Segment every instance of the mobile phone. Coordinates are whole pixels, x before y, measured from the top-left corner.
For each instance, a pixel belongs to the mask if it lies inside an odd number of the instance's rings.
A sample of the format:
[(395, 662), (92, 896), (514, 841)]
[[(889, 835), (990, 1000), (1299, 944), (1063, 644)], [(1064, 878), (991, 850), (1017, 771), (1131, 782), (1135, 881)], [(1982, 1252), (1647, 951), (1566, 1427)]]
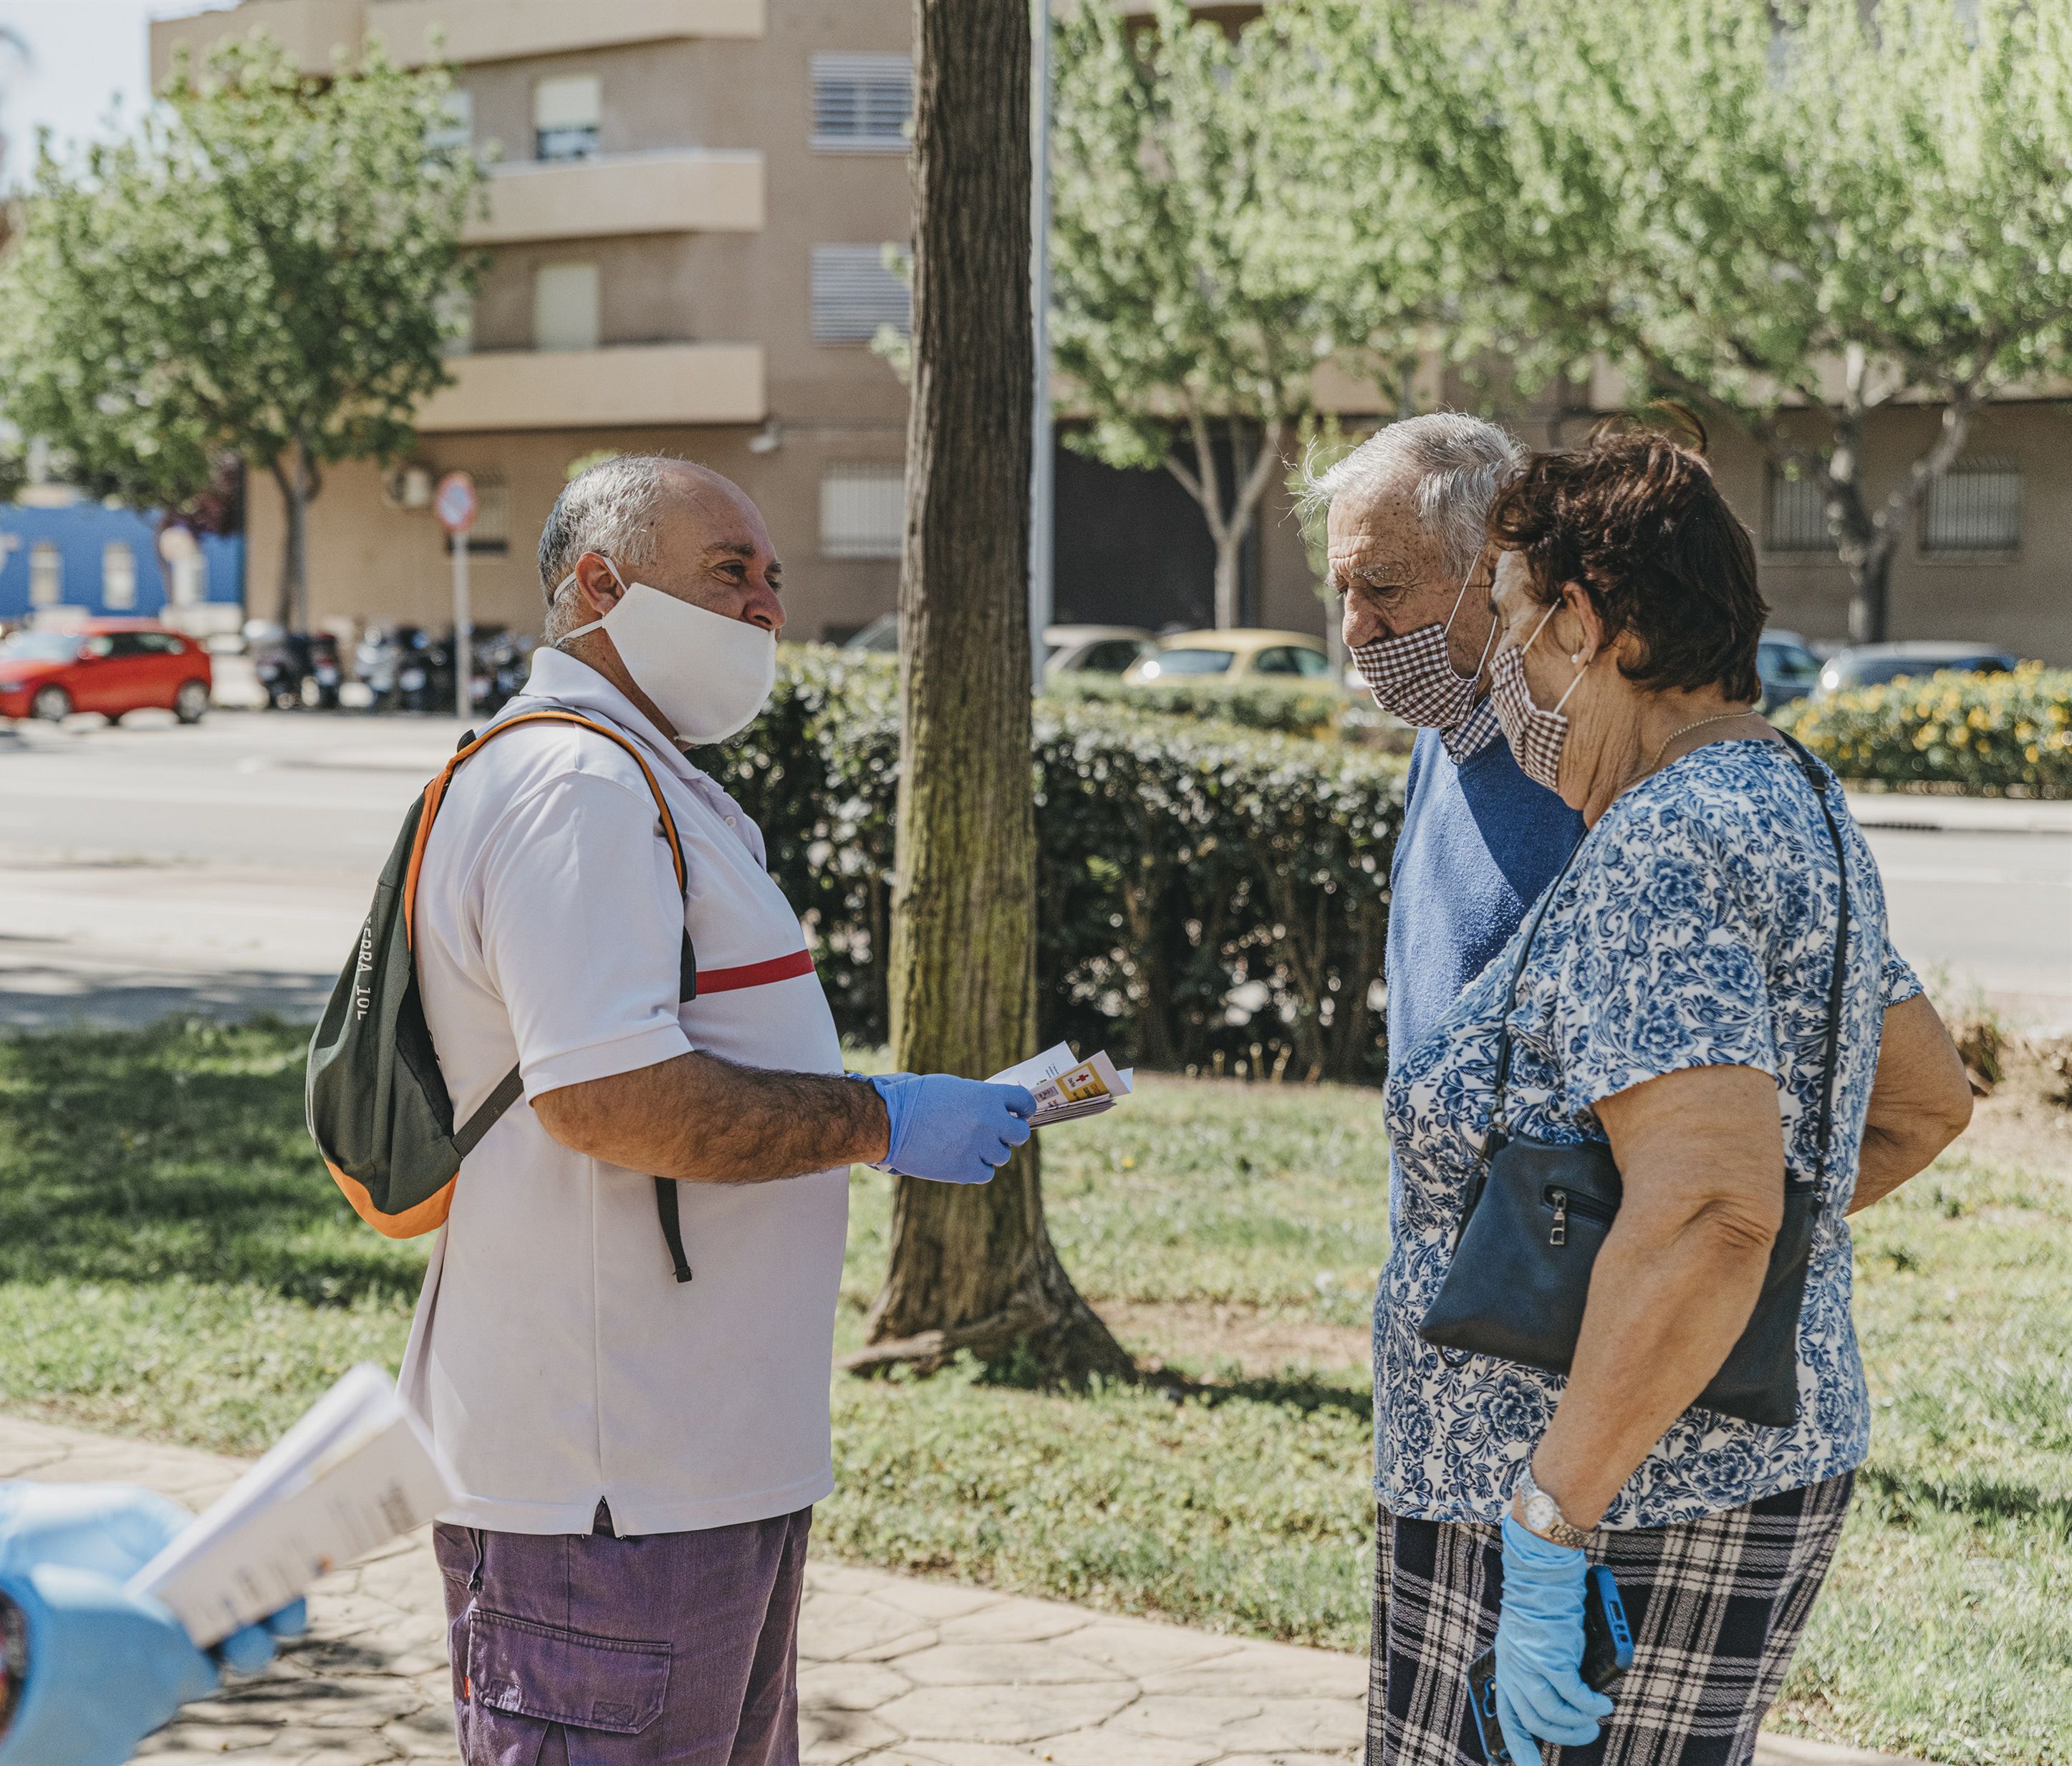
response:
[[(1630, 1667), (1634, 1653), (1632, 1636), (1613, 1573), (1603, 1566), (1592, 1566), (1587, 1573), (1585, 1614), (1585, 1647), (1581, 1673), (1585, 1682), (1596, 1691), (1605, 1692)], [(1494, 1649), (1484, 1651), (1470, 1666), (1466, 1678), (1485, 1760), (1492, 1766), (1517, 1766), (1504, 1742), (1497, 1717)]]

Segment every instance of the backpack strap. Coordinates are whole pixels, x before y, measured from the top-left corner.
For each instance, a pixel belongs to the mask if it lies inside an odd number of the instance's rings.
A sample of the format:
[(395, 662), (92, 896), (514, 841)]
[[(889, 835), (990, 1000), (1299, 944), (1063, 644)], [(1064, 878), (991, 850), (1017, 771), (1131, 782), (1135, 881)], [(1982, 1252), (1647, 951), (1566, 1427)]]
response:
[[(654, 770), (631, 741), (608, 726), (573, 713), (551, 710), (523, 713), (463, 736), (455, 753), (426, 788), (405, 877), (403, 919), (406, 942), (413, 943), (414, 906), (417, 885), (431, 828), (456, 770), (487, 742), (509, 730), (532, 724), (557, 723), (586, 729), (617, 744), (639, 766), (655, 801), (680, 892), (688, 892), (688, 874), (679, 834)], [(464, 1160), (524, 1092), (521, 1070), (516, 1064), (452, 1138), (457, 1152)], [(675, 1180), (654, 1178), (659, 1223), (678, 1283), (693, 1281), (681, 1230), (679, 1190)], [(680, 960), (679, 1002), (688, 1002), (697, 996), (697, 970), (694, 949), (687, 929), (683, 936)]]

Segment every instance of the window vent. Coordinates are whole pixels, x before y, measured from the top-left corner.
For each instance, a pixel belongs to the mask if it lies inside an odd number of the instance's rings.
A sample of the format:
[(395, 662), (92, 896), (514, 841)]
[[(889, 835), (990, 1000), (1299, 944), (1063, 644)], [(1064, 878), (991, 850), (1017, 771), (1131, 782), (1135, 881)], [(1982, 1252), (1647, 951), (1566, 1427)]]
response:
[(911, 322), (911, 292), (904, 282), (886, 267), (880, 245), (815, 245), (812, 258), (812, 312), (813, 339), (820, 343), (870, 343), (882, 326), (890, 325), (902, 335), (907, 335)]
[(1925, 553), (1943, 554), (2015, 552), (2020, 547), (2022, 511), (2022, 478), (2019, 462), (2011, 458), (1976, 457), (1958, 460), (1928, 491), (1922, 520), (1921, 548)]
[(909, 146), (906, 132), (912, 109), (912, 71), (910, 59), (901, 54), (818, 54), (812, 58), (813, 113), (812, 148), (828, 151), (905, 153)]
[(903, 468), (897, 464), (832, 465), (824, 473), (821, 487), (821, 552), (828, 558), (898, 559), (901, 556), (904, 520), (905, 489)]
[(1768, 490), (1768, 520), (1765, 548), (1774, 552), (1833, 552), (1834, 545), (1825, 511), (1823, 497), (1819, 484), (1809, 477), (1789, 478), (1780, 468), (1771, 467)]

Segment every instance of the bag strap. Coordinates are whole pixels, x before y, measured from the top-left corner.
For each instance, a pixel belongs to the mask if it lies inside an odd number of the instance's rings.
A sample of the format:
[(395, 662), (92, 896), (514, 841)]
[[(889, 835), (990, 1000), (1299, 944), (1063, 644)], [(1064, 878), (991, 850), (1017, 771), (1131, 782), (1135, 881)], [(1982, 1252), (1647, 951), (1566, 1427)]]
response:
[(1832, 1132), (1834, 1095), (1839, 1060), (1839, 1043), (1846, 984), (1846, 954), (1850, 927), (1850, 897), (1846, 850), (1827, 795), (1827, 785), (1815, 758), (1794, 736), (1782, 732), (1819, 804), (1836, 855), (1839, 885), (1837, 934), (1831, 966), (1823, 1061), (1823, 1075), (1816, 1134), (1815, 1185), (1826, 1176)]
[[(1839, 1059), (1839, 1041), (1846, 984), (1846, 951), (1850, 926), (1849, 889), (1845, 850), (1815, 757), (1794, 736), (1779, 732), (1812, 791), (1824, 820), (1836, 859), (1840, 890), (1837, 935), (1831, 967), (1823, 1049), (1822, 1085), (1816, 1134), (1815, 1182), (1825, 1177), (1832, 1135), (1833, 1099)], [(1500, 1028), (1494, 1094), (1488, 1134), (1493, 1138), (1507, 1133), (1504, 1110), (1513, 1053), (1510, 1020), (1517, 1006), (1518, 990), (1538, 931), (1553, 898), (1581, 852), (1581, 840), (1540, 901), (1512, 973), (1508, 1003)]]
[[(538, 723), (558, 723), (586, 729), (616, 743), (639, 766), (655, 801), (680, 891), (688, 891), (688, 875), (679, 833), (654, 771), (631, 741), (608, 726), (573, 713), (548, 710), (521, 714), (463, 735), (455, 753), (428, 786), (406, 877), (404, 920), (407, 939), (413, 916), (416, 886), (430, 828), (456, 770), (487, 742), (509, 729)], [(457, 1152), (464, 1160), (523, 1093), (522, 1070), (515, 1064), (452, 1138)], [(654, 1181), (659, 1222), (678, 1283), (693, 1280), (681, 1231), (680, 1197), (676, 1181), (657, 1177)], [(679, 1000), (686, 1002), (697, 996), (696, 957), (686, 929), (680, 960)]]
[(1518, 1004), (1518, 991), (1538, 932), (1553, 899), (1573, 866), (1588, 836), (1587, 833), (1577, 844), (1540, 898), (1530, 928), (1523, 943), (1511, 975), (1507, 1004), (1500, 1025), (1494, 1099), (1487, 1139), (1508, 1134), (1504, 1110), (1513, 1054), (1511, 1018)]

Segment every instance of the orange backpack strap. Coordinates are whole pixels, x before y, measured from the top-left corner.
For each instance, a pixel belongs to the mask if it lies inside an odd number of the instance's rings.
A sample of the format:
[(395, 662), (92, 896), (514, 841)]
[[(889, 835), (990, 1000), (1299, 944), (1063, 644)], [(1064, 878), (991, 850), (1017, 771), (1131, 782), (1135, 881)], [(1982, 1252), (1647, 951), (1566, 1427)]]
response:
[(493, 739), (512, 730), (531, 725), (553, 723), (578, 726), (606, 737), (624, 750), (639, 768), (654, 799), (680, 891), (688, 889), (688, 875), (679, 834), (655, 772), (632, 741), (607, 725), (574, 713), (549, 710), (524, 713), (492, 725), (462, 745), (426, 787), (405, 876), (403, 912), (404, 935), (414, 947), (414, 905), (421, 867), (434, 822), (456, 770)]

